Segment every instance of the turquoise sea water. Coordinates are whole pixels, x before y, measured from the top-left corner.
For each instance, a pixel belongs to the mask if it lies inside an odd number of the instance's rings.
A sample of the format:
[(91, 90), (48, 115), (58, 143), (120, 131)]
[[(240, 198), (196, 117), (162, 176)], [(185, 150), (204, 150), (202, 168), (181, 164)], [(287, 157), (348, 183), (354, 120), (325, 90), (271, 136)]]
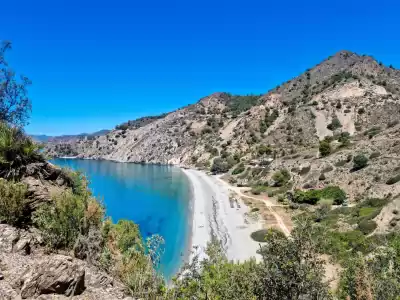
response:
[(166, 279), (170, 279), (178, 270), (184, 260), (189, 239), (191, 228), (190, 197), (190, 182), (184, 173), (178, 168), (170, 166), (132, 164), (106, 161), (69, 159), (57, 159), (50, 161), (57, 165), (81, 171), (89, 177), (90, 187), (95, 195), (103, 199), (106, 209), (106, 214), (112, 218), (115, 223), (120, 219), (129, 219), (138, 224), (141, 232), (144, 237), (154, 234), (160, 234), (165, 240), (165, 250), (161, 262), (160, 270)]

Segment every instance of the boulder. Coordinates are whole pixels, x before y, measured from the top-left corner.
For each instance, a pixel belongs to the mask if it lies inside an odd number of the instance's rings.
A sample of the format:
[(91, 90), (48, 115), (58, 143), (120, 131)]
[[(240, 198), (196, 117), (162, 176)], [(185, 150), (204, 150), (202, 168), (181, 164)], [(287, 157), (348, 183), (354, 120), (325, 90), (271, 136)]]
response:
[(37, 296), (44, 294), (60, 294), (68, 296), (78, 295), (84, 291), (85, 287), (85, 270), (82, 265), (70, 257), (61, 255), (54, 255), (42, 260), (35, 264), (22, 276), (21, 281), (22, 285), (21, 292), (21, 297), (24, 299)]

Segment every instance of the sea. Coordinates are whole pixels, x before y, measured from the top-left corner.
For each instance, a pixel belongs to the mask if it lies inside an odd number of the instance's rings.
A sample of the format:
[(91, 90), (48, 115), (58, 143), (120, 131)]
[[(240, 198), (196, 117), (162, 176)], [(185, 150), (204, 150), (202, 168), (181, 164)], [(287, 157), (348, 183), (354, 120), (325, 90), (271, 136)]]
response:
[(155, 234), (161, 235), (165, 242), (159, 270), (166, 280), (170, 280), (179, 270), (188, 256), (192, 222), (191, 201), (191, 189), (189, 180), (179, 167), (160, 165), (122, 163), (100, 160), (88, 160), (60, 158), (50, 161), (55, 165), (81, 171), (88, 177), (93, 194), (105, 203), (106, 215), (116, 222), (120, 219), (126, 219), (131, 220), (138, 224), (143, 239)]

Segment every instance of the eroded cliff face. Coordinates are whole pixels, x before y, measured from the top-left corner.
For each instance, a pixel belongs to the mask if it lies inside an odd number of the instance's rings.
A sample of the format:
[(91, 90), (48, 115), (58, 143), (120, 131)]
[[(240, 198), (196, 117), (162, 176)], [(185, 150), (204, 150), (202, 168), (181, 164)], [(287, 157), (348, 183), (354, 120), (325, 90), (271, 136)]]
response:
[[(341, 51), (295, 78), (259, 97), (243, 96), (234, 96), (224, 93), (216, 93), (202, 99), (197, 103), (159, 117), (111, 131), (107, 135), (62, 143), (48, 143), (46, 153), (52, 156), (77, 156), (83, 158), (117, 160), (117, 161), (173, 164), (208, 169), (217, 156), (228, 161), (227, 166), (231, 168), (240, 161), (247, 164), (252, 160), (268, 157), (273, 158), (272, 170), (285, 167), (291, 169), (303, 164), (311, 165), (310, 174), (299, 176), (293, 171), (297, 187), (318, 185), (318, 179), (326, 165), (333, 166), (333, 170), (325, 172), (328, 176), (326, 183), (339, 184), (348, 192), (351, 200), (363, 195), (380, 196), (397, 192), (397, 185), (388, 187), (383, 183), (387, 178), (396, 175), (397, 170), (400, 111), (400, 71), (384, 66), (369, 56), (361, 56), (348, 51)], [(350, 161), (340, 166), (345, 157), (359, 153), (369, 154), (379, 151), (379, 156), (371, 160), (367, 169), (352, 174)], [(319, 141), (332, 135), (334, 153), (325, 159), (318, 156)], [(352, 141), (345, 147), (335, 147), (340, 133), (348, 133)], [(259, 149), (264, 146), (269, 148), (268, 154)], [(268, 179), (267, 175), (256, 180)]]

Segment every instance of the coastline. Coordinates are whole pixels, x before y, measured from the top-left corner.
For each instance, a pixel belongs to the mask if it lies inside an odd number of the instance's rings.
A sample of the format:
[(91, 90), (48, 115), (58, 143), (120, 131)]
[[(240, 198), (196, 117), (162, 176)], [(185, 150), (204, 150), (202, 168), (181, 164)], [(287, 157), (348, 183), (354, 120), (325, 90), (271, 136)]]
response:
[(230, 192), (226, 186), (222, 184), (215, 176), (208, 175), (201, 171), (181, 168), (188, 178), (191, 184), (193, 193), (192, 204), (192, 233), (189, 240), (191, 243), (189, 260), (190, 262), (197, 253), (199, 260), (206, 258), (205, 250), (208, 242), (215, 238), (220, 241), (223, 250), (229, 260), (238, 261), (243, 261), (252, 257), (258, 259), (261, 257), (256, 253), (259, 248), (259, 243), (252, 240), (250, 234), (256, 230), (261, 229), (262, 225), (260, 221), (252, 221), (244, 216), (249, 210), (248, 208), (239, 197), (235, 197), (236, 201), (232, 202), (229, 200)]
[[(175, 164), (163, 164), (159, 163), (155, 165), (164, 165), (179, 168), (189, 180), (191, 187), (190, 212), (189, 221), (189, 235), (187, 245), (182, 251), (184, 253), (183, 260), (184, 263), (191, 262), (194, 256), (197, 255), (200, 261), (207, 257), (205, 252), (207, 245), (213, 237), (220, 241), (224, 252), (229, 260), (239, 261), (243, 261), (252, 257), (258, 259), (261, 257), (256, 253), (259, 248), (259, 243), (251, 239), (250, 234), (253, 232), (262, 228), (261, 221), (248, 220), (245, 215), (249, 210), (240, 197), (235, 195), (236, 202), (232, 204), (229, 199), (231, 192), (226, 184), (222, 183), (220, 179), (216, 176), (208, 175), (203, 171), (198, 170)], [(128, 162), (102, 158), (100, 159), (72, 157), (60, 157), (58, 158), (73, 159), (104, 160), (119, 163), (147, 164), (142, 162)]]

